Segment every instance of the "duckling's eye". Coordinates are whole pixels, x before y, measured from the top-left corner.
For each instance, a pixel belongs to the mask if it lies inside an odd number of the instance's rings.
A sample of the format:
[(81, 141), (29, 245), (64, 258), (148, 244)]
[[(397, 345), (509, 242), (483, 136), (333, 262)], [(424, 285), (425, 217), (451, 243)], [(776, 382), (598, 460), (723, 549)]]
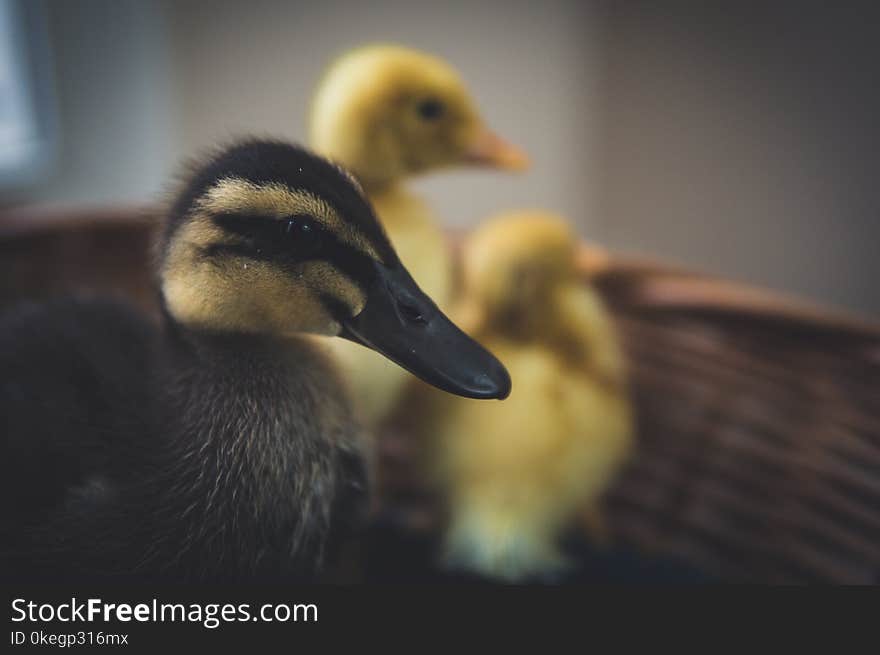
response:
[(433, 121), (439, 119), (445, 113), (445, 108), (442, 102), (436, 99), (431, 98), (420, 101), (417, 107), (417, 112), (422, 119), (429, 121)]
[(281, 222), (281, 228), (283, 237), (298, 253), (305, 254), (310, 254), (315, 252), (320, 249), (322, 241), (322, 231), (315, 221), (305, 216), (296, 216), (285, 219)]

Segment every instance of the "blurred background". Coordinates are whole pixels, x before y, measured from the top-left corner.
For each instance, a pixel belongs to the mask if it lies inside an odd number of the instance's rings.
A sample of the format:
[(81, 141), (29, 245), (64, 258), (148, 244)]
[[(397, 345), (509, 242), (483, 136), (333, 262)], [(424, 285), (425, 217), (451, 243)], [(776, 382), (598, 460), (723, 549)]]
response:
[[(578, 269), (608, 307), (628, 362), (638, 450), (605, 498), (610, 540), (624, 550), (578, 556), (592, 581), (612, 570), (634, 579), (682, 580), (682, 571), (664, 572), (668, 557), (719, 580), (877, 582), (880, 558), (880, 297), (873, 285), (880, 275), (880, 187), (877, 180), (880, 103), (880, 13), (869, 2), (725, 2), (613, 0), (486, 0), (482, 2), (215, 0), (0, 0), (0, 306), (77, 291), (117, 293), (158, 315), (149, 248), (159, 207), (186, 158), (237, 136), (256, 134), (306, 141), (306, 118), (315, 87), (332, 59), (355, 46), (376, 41), (399, 42), (445, 57), (460, 71), (492, 128), (530, 153), (533, 169), (520, 176), (473, 169), (434, 174), (414, 182), (418, 192), (450, 227), (464, 228), (505, 209), (539, 207), (565, 214), (584, 238), (605, 248), (579, 250)], [(403, 441), (380, 437), (378, 497), (391, 514), (427, 497)], [(384, 576), (411, 579), (423, 574), (433, 540), (408, 568), (401, 561), (418, 551), (407, 534), (404, 548), (380, 548), (389, 566)], [(662, 556), (658, 569), (644, 569), (643, 554)]]
[(619, 251), (641, 253), (874, 316), (880, 314), (880, 296), (873, 287), (880, 271), (880, 192), (877, 177), (880, 58), (880, 31), (869, 3), (628, 1), (582, 0), (443, 2), (325, 0), (321, 3), (292, 1), (0, 0), (0, 202), (6, 209), (24, 205), (93, 207), (152, 203), (161, 198), (182, 158), (218, 141), (251, 132), (304, 140), (308, 104), (318, 78), (334, 56), (357, 44), (379, 40), (405, 43), (446, 57), (461, 71), (491, 125), (532, 154), (534, 168), (521, 178), (473, 171), (437, 175), (418, 184), (443, 219), (461, 226), (508, 207), (541, 206), (569, 215), (584, 236)]

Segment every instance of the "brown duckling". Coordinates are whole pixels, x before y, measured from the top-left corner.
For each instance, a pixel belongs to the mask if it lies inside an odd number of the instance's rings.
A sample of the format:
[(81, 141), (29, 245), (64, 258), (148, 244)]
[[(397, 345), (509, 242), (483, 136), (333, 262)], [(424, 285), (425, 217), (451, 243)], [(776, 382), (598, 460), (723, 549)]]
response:
[(106, 300), (72, 300), (23, 309), (0, 320), (0, 415), (5, 416), (0, 467), (3, 488), (2, 577), (22, 580), (229, 581), (285, 582), (313, 578), (342, 536), (352, 530), (366, 491), (365, 456), (359, 428), (331, 361), (312, 335), (339, 335), (378, 351), (423, 379), (450, 392), (483, 398), (505, 397), (511, 383), (502, 365), (452, 324), (417, 286), (398, 258), (360, 188), (342, 169), (295, 146), (275, 141), (249, 140), (219, 151), (197, 166), (171, 207), (159, 244), (158, 275), (165, 316), (160, 327), (120, 303)]

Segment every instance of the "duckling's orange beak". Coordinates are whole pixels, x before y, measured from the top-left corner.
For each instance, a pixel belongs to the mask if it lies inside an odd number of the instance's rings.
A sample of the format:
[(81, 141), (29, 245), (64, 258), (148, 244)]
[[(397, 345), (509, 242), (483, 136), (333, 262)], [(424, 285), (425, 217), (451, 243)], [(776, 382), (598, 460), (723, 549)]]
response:
[(464, 160), (469, 163), (511, 171), (524, 171), (530, 166), (529, 158), (523, 150), (507, 141), (485, 127), (478, 135), (470, 147), (466, 150)]

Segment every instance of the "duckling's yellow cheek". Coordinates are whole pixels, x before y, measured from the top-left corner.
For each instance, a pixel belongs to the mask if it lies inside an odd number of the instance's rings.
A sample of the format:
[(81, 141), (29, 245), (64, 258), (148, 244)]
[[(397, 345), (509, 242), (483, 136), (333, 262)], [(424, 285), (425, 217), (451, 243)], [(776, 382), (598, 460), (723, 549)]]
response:
[(366, 300), (366, 295), (362, 288), (356, 284), (350, 278), (328, 262), (319, 260), (304, 264), (302, 268), (302, 278), (304, 282), (314, 295), (319, 298), (331, 298), (334, 304), (346, 308), (347, 316), (355, 316), (363, 310)]
[(309, 332), (319, 334), (337, 334), (340, 328), (322, 302), (320, 296), (301, 279), (278, 270), (266, 263), (240, 258), (229, 258), (207, 262), (191, 261), (192, 265), (186, 268), (179, 266), (166, 271), (163, 290), (169, 310), (178, 322), (193, 328), (200, 329), (282, 335), (297, 332)]
[(401, 136), (400, 155), (409, 171), (416, 172), (442, 166), (454, 164), (459, 162), (466, 148), (466, 139), (459, 136), (459, 129), (456, 123), (451, 119), (442, 119), (436, 122), (426, 122), (415, 117), (409, 123), (406, 132)]
[(226, 309), (237, 325), (243, 325), (252, 330), (276, 334), (306, 333), (330, 336), (339, 334), (341, 327), (338, 316), (333, 314), (340, 308), (348, 316), (353, 316), (363, 309), (366, 297), (357, 286), (327, 262), (318, 260), (304, 263), (291, 271), (256, 261), (237, 276), (237, 289), (233, 293), (237, 300)]
[(338, 334), (341, 328), (339, 324), (332, 316), (319, 295), (301, 280), (295, 279), (279, 279), (270, 283), (264, 310), (267, 317), (267, 329), (272, 332), (281, 334), (306, 333), (331, 336)]

